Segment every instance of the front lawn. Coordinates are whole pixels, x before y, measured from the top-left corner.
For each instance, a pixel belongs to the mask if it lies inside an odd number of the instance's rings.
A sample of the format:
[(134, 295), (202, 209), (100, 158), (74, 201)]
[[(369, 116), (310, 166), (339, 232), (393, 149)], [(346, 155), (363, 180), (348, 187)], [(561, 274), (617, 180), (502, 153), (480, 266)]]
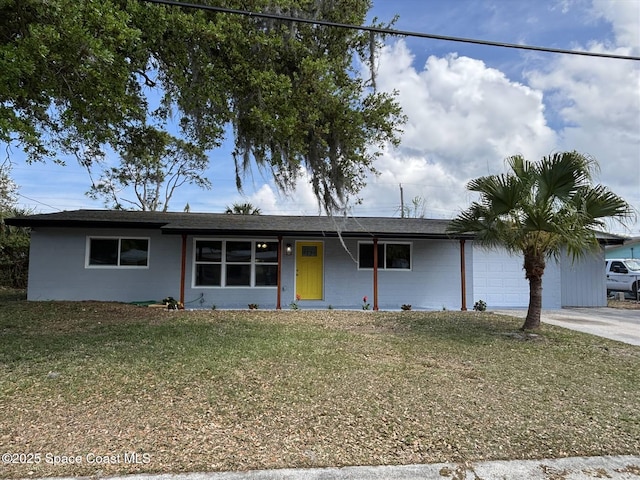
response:
[(639, 453), (640, 445), (640, 348), (546, 325), (537, 340), (514, 335), (523, 320), (473, 312), (216, 311), (180, 312), (96, 302), (48, 302), (28, 303), (4, 292), (0, 300), (0, 453), (26, 454), (2, 458), (11, 461), (0, 466), (1, 477), (62, 476), (150, 472), (170, 472), (415, 463)]

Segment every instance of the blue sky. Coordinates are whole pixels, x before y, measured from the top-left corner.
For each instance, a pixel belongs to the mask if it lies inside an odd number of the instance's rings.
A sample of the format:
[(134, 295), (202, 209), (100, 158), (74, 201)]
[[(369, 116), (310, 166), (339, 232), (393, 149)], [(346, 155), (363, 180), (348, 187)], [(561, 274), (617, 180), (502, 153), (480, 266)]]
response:
[[(399, 148), (385, 150), (376, 165), (381, 175), (370, 178), (362, 194), (362, 204), (353, 206), (352, 215), (399, 216), (401, 183), (406, 201), (417, 196), (423, 199), (427, 218), (452, 218), (473, 199), (464, 187), (470, 178), (504, 171), (504, 158), (518, 153), (533, 161), (554, 152), (574, 149), (594, 156), (602, 167), (597, 181), (608, 186), (640, 211), (640, 62), (569, 56), (415, 38), (389, 39), (378, 60), (378, 86), (384, 90), (396, 90), (408, 120)], [(398, 15), (395, 29), (514, 43), (640, 56), (640, 0), (375, 0), (371, 15), (385, 22)], [(250, 201), (266, 214), (318, 214), (318, 207), (307, 183), (301, 180), (294, 198), (280, 195), (269, 178), (256, 171), (246, 179), (243, 195), (236, 191), (229, 143), (211, 153), (211, 167), (208, 175), (214, 187), (209, 192), (186, 186), (176, 192), (169, 209), (181, 211), (187, 202), (193, 211), (220, 212), (230, 203)], [(41, 212), (81, 208), (103, 208), (103, 204), (84, 195), (89, 186), (88, 175), (70, 160), (65, 168), (52, 163), (27, 165), (16, 160), (12, 175), (20, 187), (20, 203)], [(628, 231), (613, 223), (609, 230), (630, 235), (640, 235), (640, 223), (635, 222)], [(13, 159), (20, 159), (19, 149), (13, 148)]]

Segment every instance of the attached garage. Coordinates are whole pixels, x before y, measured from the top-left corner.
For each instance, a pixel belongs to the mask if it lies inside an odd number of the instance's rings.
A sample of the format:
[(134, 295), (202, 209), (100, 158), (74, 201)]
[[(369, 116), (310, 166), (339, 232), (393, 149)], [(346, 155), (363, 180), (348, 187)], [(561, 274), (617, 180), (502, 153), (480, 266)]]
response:
[(529, 290), (528, 283), (524, 277), (524, 272), (522, 268), (522, 261), (521, 257), (511, 256), (503, 250), (489, 250), (474, 246), (473, 253), (473, 283), (474, 301), (484, 300), (490, 308), (518, 308), (528, 305)]
[[(601, 250), (574, 261), (564, 254), (558, 263), (553, 258), (548, 260), (543, 278), (543, 309), (559, 309), (565, 307), (602, 307), (607, 305), (606, 292), (606, 277), (604, 269), (604, 247)], [(529, 299), (529, 284), (525, 277), (522, 256), (512, 255), (501, 249), (484, 249), (476, 245), (473, 249), (473, 291), (474, 301), (484, 300), (490, 308), (527, 308)], [(601, 234), (599, 238), (601, 245), (620, 242), (622, 238), (613, 235)]]

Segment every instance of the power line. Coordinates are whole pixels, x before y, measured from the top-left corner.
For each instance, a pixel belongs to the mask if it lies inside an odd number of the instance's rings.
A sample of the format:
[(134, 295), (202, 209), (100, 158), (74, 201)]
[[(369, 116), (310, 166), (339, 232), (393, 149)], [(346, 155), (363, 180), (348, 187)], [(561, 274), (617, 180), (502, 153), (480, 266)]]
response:
[(57, 211), (63, 211), (59, 208), (38, 200), (19, 193), (17, 195), (20, 197), (25, 199), (50, 208)]
[(451, 36), (447, 36), (413, 31), (397, 30), (389, 28), (357, 25), (287, 16), (279, 14), (256, 12), (182, 2), (170, 0), (140, 0), (144, 2), (202, 10), (260, 18), (294, 22), (317, 25), (363, 31), (386, 35), (432, 39), (445, 41), (524, 50), (563, 54), (624, 60), (640, 61), (640, 57), (595, 52), (561, 49), (520, 44), (508, 43)]

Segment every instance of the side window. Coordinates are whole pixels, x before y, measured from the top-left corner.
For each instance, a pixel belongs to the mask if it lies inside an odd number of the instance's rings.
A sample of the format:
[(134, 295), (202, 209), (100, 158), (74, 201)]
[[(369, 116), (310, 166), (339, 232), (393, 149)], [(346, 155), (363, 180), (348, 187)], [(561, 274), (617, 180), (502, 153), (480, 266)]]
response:
[(88, 264), (92, 266), (118, 266), (118, 247), (119, 243), (118, 239), (91, 238), (89, 241), (89, 259)]
[(128, 267), (126, 268), (148, 267), (149, 261), (149, 238), (143, 238), (98, 237), (88, 237), (87, 244), (86, 267), (91, 268), (98, 268), (102, 267), (109, 268)]
[(618, 261), (613, 261), (611, 267), (611, 271), (615, 273), (628, 273), (628, 270), (622, 262)]
[(148, 239), (124, 239), (120, 239), (119, 257), (121, 266), (148, 266)]

